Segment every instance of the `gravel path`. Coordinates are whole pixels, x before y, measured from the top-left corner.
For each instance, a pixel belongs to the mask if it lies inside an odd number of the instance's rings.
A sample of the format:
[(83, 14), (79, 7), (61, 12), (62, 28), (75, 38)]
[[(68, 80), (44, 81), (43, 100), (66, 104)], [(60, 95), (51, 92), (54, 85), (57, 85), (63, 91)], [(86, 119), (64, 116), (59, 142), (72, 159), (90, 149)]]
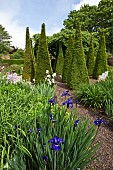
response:
[[(92, 162), (91, 165), (90, 165), (83, 170), (113, 170), (113, 121), (112, 124), (111, 124), (109, 119), (101, 114), (103, 113), (98, 112), (100, 111), (95, 111), (91, 109), (85, 109), (83, 105), (79, 105), (78, 103), (77, 111), (78, 109), (79, 116), (84, 116), (88, 115), (91, 121), (94, 122), (94, 120), (100, 116), (104, 118), (104, 121), (105, 119), (107, 123), (106, 125), (102, 125), (100, 126), (98, 134), (96, 138), (95, 143), (100, 142), (102, 143), (100, 148), (99, 149), (95, 154), (95, 156), (98, 158)], [(59, 80), (56, 80), (56, 90), (55, 88), (57, 99), (60, 106), (61, 104), (64, 100), (65, 99), (61, 98), (61, 93), (62, 95), (63, 91), (68, 90), (68, 86), (67, 88), (66, 84), (62, 83), (61, 79), (57, 79)], [(69, 90), (69, 92), (71, 95), (73, 99), (75, 99), (74, 96), (73, 91)], [(74, 104), (73, 110), (77, 109), (76, 108), (76, 105)]]

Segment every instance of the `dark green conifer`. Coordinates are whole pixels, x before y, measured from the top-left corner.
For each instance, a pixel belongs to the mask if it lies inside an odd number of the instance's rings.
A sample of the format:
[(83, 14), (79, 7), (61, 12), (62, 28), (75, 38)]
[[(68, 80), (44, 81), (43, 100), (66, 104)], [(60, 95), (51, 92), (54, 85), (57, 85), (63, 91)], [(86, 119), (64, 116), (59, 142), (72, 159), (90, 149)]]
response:
[(87, 62), (86, 63), (88, 71), (88, 75), (91, 76), (93, 75), (94, 64), (95, 60), (94, 53), (94, 46), (93, 41), (93, 37), (91, 34), (91, 38), (88, 52), (87, 57)]
[(38, 47), (36, 63), (37, 63), (36, 69), (36, 73), (35, 78), (36, 84), (39, 83), (39, 82), (44, 80), (46, 75), (46, 70), (49, 70), (50, 74), (52, 73), (52, 69), (51, 65), (50, 56), (49, 54), (47, 40), (45, 30), (45, 24), (43, 23), (42, 25), (41, 32), (39, 40), (39, 44)]
[(62, 80), (67, 83), (69, 69), (71, 64), (72, 59), (73, 45), (73, 39), (70, 35), (68, 42), (68, 45), (66, 51), (65, 58), (64, 59), (64, 63), (62, 75)]
[(60, 41), (59, 44), (59, 50), (57, 59), (56, 68), (56, 74), (58, 75), (62, 75), (63, 67), (64, 63), (64, 59), (62, 47), (62, 43)]
[(99, 32), (100, 37), (99, 46), (99, 47), (96, 59), (93, 73), (93, 77), (96, 79), (97, 79), (99, 78), (97, 77), (103, 73), (108, 70), (107, 62), (106, 47), (105, 40), (104, 31), (102, 28)]
[(31, 44), (29, 31), (29, 27), (27, 27), (26, 30), (26, 36), (25, 51), (24, 63), (22, 77), (25, 81), (28, 80), (26, 81), (31, 81), (32, 76), (31, 78), (32, 70), (32, 53)]
[(72, 62), (70, 67), (69, 76), (68, 74), (69, 79), (68, 80), (68, 84), (70, 88), (75, 89), (79, 87), (82, 83), (87, 83), (89, 82), (88, 73), (86, 65), (86, 63), (83, 47), (82, 41), (81, 28), (79, 22), (77, 22), (76, 27), (75, 40), (73, 50), (72, 58)]

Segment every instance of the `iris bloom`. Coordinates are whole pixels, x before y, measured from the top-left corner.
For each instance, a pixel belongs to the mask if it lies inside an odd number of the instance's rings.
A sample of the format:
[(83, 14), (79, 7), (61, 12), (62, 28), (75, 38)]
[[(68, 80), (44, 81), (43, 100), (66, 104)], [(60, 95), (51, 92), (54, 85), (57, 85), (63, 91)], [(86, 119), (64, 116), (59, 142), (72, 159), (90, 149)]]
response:
[(77, 126), (80, 121), (81, 120), (76, 120), (74, 123), (74, 127)]
[(71, 96), (70, 95), (68, 92), (70, 91), (66, 90), (68, 91), (64, 91), (61, 96), (61, 97), (69, 95), (67, 96)]
[(56, 104), (55, 98), (51, 98), (48, 102), (48, 104), (52, 104), (52, 105)]
[(31, 133), (33, 132), (33, 131), (30, 127), (28, 131)]
[(48, 156), (44, 156), (42, 157), (44, 161), (47, 161), (48, 160)]
[(67, 103), (67, 108), (70, 108), (68, 107), (72, 108), (73, 107), (73, 103), (71, 99), (70, 98), (68, 99), (64, 102), (63, 101), (62, 105), (66, 105)]
[(98, 126), (99, 127), (102, 123), (105, 124), (106, 124), (105, 120), (100, 119), (99, 117), (98, 119), (94, 121), (94, 124)]
[(64, 144), (63, 139), (58, 137), (59, 136), (56, 136), (51, 139), (47, 141), (52, 144), (50, 148), (55, 151), (60, 151), (61, 146), (60, 145), (61, 143)]

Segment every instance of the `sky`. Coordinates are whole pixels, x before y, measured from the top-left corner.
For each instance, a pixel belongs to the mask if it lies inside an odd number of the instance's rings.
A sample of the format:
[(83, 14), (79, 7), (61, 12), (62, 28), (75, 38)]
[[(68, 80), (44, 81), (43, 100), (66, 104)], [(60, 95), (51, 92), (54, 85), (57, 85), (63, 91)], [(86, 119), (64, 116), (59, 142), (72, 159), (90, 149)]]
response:
[(41, 32), (41, 27), (42, 23), (45, 23), (46, 27), (46, 35), (49, 36), (59, 32), (63, 27), (63, 21), (67, 18), (70, 11), (75, 10), (79, 10), (81, 6), (82, 5), (86, 4), (93, 5), (98, 5), (98, 4), (100, 0), (0, 0), (0, 23), (5, 29), (12, 37), (11, 42), (12, 40), (11, 44), (19, 48), (25, 48), (25, 41), (26, 27), (29, 27), (30, 33), (30, 38), (33, 35)]

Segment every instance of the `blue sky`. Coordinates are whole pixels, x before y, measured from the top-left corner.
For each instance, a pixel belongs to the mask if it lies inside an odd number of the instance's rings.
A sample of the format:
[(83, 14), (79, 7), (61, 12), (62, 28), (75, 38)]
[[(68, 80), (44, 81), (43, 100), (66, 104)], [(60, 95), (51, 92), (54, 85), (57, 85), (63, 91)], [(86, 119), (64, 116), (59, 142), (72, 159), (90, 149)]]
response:
[(98, 5), (98, 4), (100, 0), (51, 0), (0, 0), (0, 24), (5, 27), (5, 28), (12, 37), (12, 45), (19, 47), (24, 49), (25, 45), (25, 31), (27, 26), (28, 28), (29, 26), (31, 38), (34, 33), (40, 33), (41, 28), (41, 24), (44, 23), (46, 24), (46, 35), (51, 35), (60, 31), (63, 27), (63, 22), (67, 17), (70, 11), (79, 9), (81, 5), (87, 4), (92, 5)]

